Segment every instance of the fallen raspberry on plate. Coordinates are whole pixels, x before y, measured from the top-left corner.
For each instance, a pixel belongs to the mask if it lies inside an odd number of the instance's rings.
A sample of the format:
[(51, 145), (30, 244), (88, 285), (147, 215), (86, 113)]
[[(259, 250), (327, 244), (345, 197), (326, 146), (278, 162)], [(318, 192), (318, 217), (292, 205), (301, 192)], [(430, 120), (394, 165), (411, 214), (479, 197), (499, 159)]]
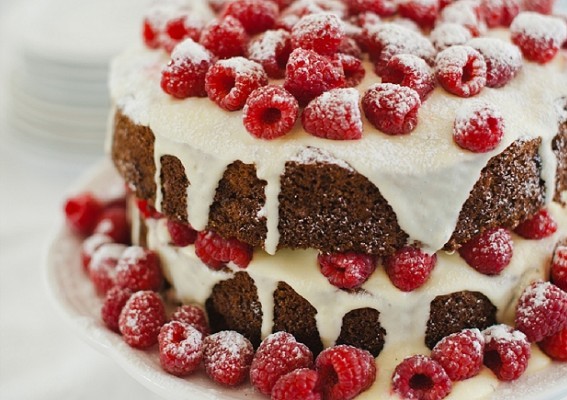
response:
[(103, 321), (108, 328), (116, 332), (119, 332), (119, 317), (122, 310), (132, 293), (129, 289), (122, 288), (115, 286), (107, 292), (101, 310), (101, 316)]
[(471, 97), (477, 95), (486, 86), (487, 68), (483, 56), (476, 50), (470, 46), (456, 45), (448, 48), (438, 53), (435, 63), (435, 74), (438, 81), (445, 90), (460, 97)]
[(409, 246), (405, 246), (392, 255), (386, 258), (384, 265), (386, 271), (393, 285), (402, 291), (409, 292), (421, 287), (428, 279), (436, 264), (437, 260), (436, 253), (428, 254), (415, 247)]
[(521, 376), (527, 367), (531, 352), (530, 344), (523, 333), (508, 326), (504, 325), (495, 325), (483, 331), (485, 342), (484, 365), (491, 369), (500, 381), (510, 381), (515, 380)]
[(360, 287), (370, 276), (374, 271), (376, 267), (376, 261), (373, 256), (360, 253), (348, 252), (346, 253), (322, 253), (318, 255), (317, 259), (322, 273), (329, 281), (333, 285), (339, 288), (346, 289), (354, 289)]
[(481, 233), (464, 244), (458, 251), (460, 255), (468, 264), (479, 272), (486, 275), (496, 275), (509, 265), (513, 254), (513, 244), (511, 235), (508, 230), (501, 228), (494, 228)]
[(196, 305), (181, 305), (175, 309), (170, 318), (173, 321), (178, 321), (186, 323), (194, 327), (201, 332), (204, 336), (208, 336), (210, 333), (210, 329), (205, 312), (202, 308)]
[(112, 287), (116, 286), (117, 264), (122, 255), (127, 248), (125, 245), (112, 243), (102, 245), (94, 252), (90, 262), (88, 270), (90, 279), (99, 295), (105, 295)]
[(64, 212), (66, 217), (66, 221), (69, 227), (75, 232), (81, 235), (87, 236), (92, 234), (102, 212), (103, 206), (99, 199), (91, 193), (85, 192), (69, 198), (65, 201), (64, 208)]
[(556, 232), (558, 227), (555, 221), (549, 213), (547, 209), (543, 208), (534, 215), (517, 226), (514, 230), (515, 233), (527, 239), (532, 239), (539, 240), (551, 236)]
[(205, 338), (203, 342), (204, 349), (203, 354), (203, 362), (206, 374), (214, 381), (221, 384), (229, 386), (235, 386), (241, 384), (248, 378), (251, 364), (254, 356), (254, 349), (250, 341), (241, 334), (235, 331), (221, 331)]
[(159, 355), (160, 364), (164, 370), (171, 374), (178, 376), (185, 376), (191, 373), (197, 369), (203, 357), (203, 338), (201, 332), (190, 325), (177, 321), (172, 321), (163, 325), (160, 330), (158, 335)]
[(420, 399), (439, 400), (447, 396), (452, 391), (452, 383), (449, 377), (441, 365), (429, 357), (422, 355), (416, 355), (404, 359), (395, 369), (392, 378), (392, 390), (404, 399), (412, 399), (416, 400)]
[(122, 254), (116, 266), (116, 284), (121, 287), (130, 289), (134, 292), (142, 290), (151, 290), (156, 291), (161, 288), (163, 281), (159, 258), (155, 252), (138, 246), (129, 246)]
[(432, 359), (438, 362), (445, 370), (447, 374), (452, 381), (464, 380), (475, 376), (479, 373), (483, 363), (484, 350), (485, 342), (484, 337), (478, 329), (467, 329), (447, 336), (437, 343), (433, 349), (431, 355)]
[(478, 153), (484, 153), (495, 149), (500, 143), (504, 134), (505, 125), (502, 114), (491, 104), (484, 102), (470, 101), (463, 105), (457, 111), (453, 128), (453, 139), (460, 147)]
[(271, 398), (273, 400), (322, 400), (323, 398), (319, 386), (319, 374), (314, 370), (307, 368), (299, 368), (281, 377), (272, 389)]
[(151, 291), (140, 291), (135, 293), (128, 299), (121, 312), (119, 318), (119, 329), (126, 343), (132, 347), (142, 349), (149, 348), (157, 343), (160, 330), (166, 321), (166, 314), (163, 301), (158, 293)]

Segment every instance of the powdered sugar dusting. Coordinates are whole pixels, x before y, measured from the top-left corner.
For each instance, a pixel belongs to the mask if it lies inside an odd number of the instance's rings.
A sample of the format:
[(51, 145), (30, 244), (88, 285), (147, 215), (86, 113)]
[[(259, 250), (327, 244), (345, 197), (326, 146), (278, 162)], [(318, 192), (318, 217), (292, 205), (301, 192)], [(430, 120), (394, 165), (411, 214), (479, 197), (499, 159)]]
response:
[(508, 326), (503, 324), (499, 324), (491, 327), (484, 331), (484, 334), (487, 345), (488, 344), (494, 341), (501, 342), (511, 342), (520, 341), (527, 342), (527, 338), (521, 331), (515, 330)]
[(435, 27), (430, 34), (430, 40), (438, 51), (441, 51), (454, 45), (463, 45), (473, 37), (470, 31), (460, 24), (456, 23), (442, 23)]
[(258, 39), (253, 41), (248, 48), (248, 57), (252, 60), (260, 62), (270, 60), (276, 56), (276, 52), (279, 46), (281, 46), (289, 37), (289, 33), (281, 28), (277, 30), (269, 30), (263, 33)]
[(256, 62), (240, 56), (227, 59), (219, 60), (217, 64), (232, 70), (236, 75), (263, 77), (265, 73), (261, 65)]
[(522, 12), (515, 18), (510, 27), (511, 34), (520, 33), (536, 39), (544, 40), (548, 40), (559, 46), (564, 42), (567, 37), (567, 25), (562, 19), (555, 17), (544, 15), (534, 12)]
[(307, 147), (290, 159), (290, 161), (296, 162), (302, 164), (313, 164), (317, 163), (330, 164), (334, 164), (339, 166), (350, 171), (353, 171), (352, 167), (344, 161), (334, 157), (332, 154), (324, 150), (313, 147)]

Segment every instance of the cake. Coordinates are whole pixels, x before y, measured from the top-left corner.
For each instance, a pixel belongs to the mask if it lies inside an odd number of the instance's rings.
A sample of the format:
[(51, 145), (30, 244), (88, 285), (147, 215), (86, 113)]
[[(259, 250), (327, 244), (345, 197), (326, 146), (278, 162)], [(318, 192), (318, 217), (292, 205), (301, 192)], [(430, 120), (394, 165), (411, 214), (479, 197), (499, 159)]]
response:
[[(204, 306), (211, 331), (240, 331), (256, 349), (271, 334), (285, 330), (316, 354), (340, 344), (370, 351), (379, 370), (377, 380), (360, 398), (396, 396), (392, 390), (394, 368), (407, 356), (428, 355), (443, 338), (470, 328), (511, 337), (522, 332), (519, 307), (538, 285), (550, 280), (550, 269), (567, 235), (567, 54), (560, 48), (567, 37), (565, 21), (529, 4), (461, 1), (442, 7), (436, 2), (295, 1), (261, 2), (250, 0), (228, 2), (157, 1), (144, 20), (144, 42), (127, 50), (112, 63), (110, 89), (114, 105), (107, 151), (127, 185), (133, 242), (158, 254), (171, 302)], [(486, 367), (479, 376), (456, 383), (450, 396), (480, 398), (492, 392), (497, 380)], [(553, 335), (567, 326), (567, 297), (553, 276), (559, 295), (559, 316)], [(534, 370), (553, 362), (532, 344)], [(277, 115), (258, 120), (255, 107), (267, 101)], [(180, 226), (194, 235), (182, 244), (174, 237)]]

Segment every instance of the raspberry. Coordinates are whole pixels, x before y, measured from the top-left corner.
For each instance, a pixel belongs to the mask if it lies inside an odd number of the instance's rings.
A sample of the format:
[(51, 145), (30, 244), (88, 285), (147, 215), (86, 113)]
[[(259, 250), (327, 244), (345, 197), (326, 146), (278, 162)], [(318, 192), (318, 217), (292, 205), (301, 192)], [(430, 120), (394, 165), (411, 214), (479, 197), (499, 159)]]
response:
[(102, 234), (111, 237), (113, 241), (117, 243), (128, 244), (130, 243), (130, 226), (125, 209), (117, 207), (112, 207), (103, 210), (98, 222), (94, 229), (94, 234)]
[(336, 88), (345, 87), (345, 78), (343, 70), (339, 68), (329, 59), (313, 51), (299, 48), (292, 51), (286, 67), (286, 75), (284, 83), (284, 88), (290, 92), (298, 101), (300, 106), (305, 106), (310, 101), (324, 92)]
[(480, 2), (474, 1), (466, 0), (464, 1), (455, 1), (443, 7), (438, 18), (438, 23), (455, 23), (461, 25), (469, 30), (472, 36), (477, 37), (486, 29), (481, 18), (481, 13)]
[(434, 400), (444, 399), (452, 390), (452, 382), (443, 368), (440, 364), (429, 357), (422, 355), (415, 355), (405, 358), (395, 369), (392, 378), (392, 387), (393, 391), (403, 398), (413, 400), (423, 399)]
[(172, 314), (170, 319), (173, 321), (178, 321), (186, 323), (192, 326), (201, 332), (204, 336), (208, 336), (210, 334), (210, 330), (205, 313), (202, 308), (195, 305), (182, 305), (177, 308)]
[(285, 68), (292, 50), (291, 45), (291, 38), (290, 33), (282, 29), (276, 30), (268, 30), (249, 43), (247, 51), (248, 58), (262, 65), (269, 78), (278, 79), (285, 77)]
[(423, 29), (432, 28), (438, 15), (440, 6), (438, 0), (405, 0), (398, 3), (398, 11), (401, 16), (409, 19), (415, 22)]
[(204, 350), (203, 361), (206, 374), (214, 381), (221, 384), (229, 386), (234, 386), (242, 383), (247, 379), (254, 354), (254, 349), (250, 341), (241, 334), (235, 331), (222, 331), (209, 336), (204, 339)]
[(127, 246), (120, 244), (111, 243), (101, 245), (93, 254), (88, 269), (89, 273), (89, 277), (99, 295), (105, 295), (110, 289), (116, 285), (116, 270), (117, 264), (124, 251), (127, 249)]
[(159, 259), (157, 254), (150, 250), (145, 249), (139, 246), (129, 246), (122, 254), (116, 266), (116, 284), (121, 287), (129, 289), (133, 291), (148, 290), (159, 290), (163, 282)]
[(478, 51), (469, 46), (456, 45), (448, 48), (439, 53), (436, 58), (435, 73), (437, 79), (443, 88), (447, 91), (460, 97), (470, 97), (479, 93), (486, 84), (487, 67), (483, 57)]
[(421, 101), (424, 101), (435, 87), (435, 83), (433, 74), (430, 68), (424, 60), (416, 56), (409, 54), (400, 54), (394, 56), (389, 60), (385, 69), (382, 74), (382, 83), (392, 83), (411, 88), (417, 92)]
[(417, 127), (418, 111), (421, 105), (418, 93), (413, 89), (395, 84), (389, 83), (373, 84), (366, 92), (362, 99), (362, 108), (368, 120), (377, 128), (383, 132), (390, 135), (407, 134)]
[(343, 2), (343, 0), (295, 0), (281, 15), (288, 15), (290, 14), (302, 17), (309, 14), (326, 13), (330, 13), (338, 16), (339, 18), (344, 19), (347, 14), (347, 10), (346, 6)]
[(308, 368), (299, 368), (281, 377), (272, 389), (271, 398), (273, 400), (323, 400), (319, 387), (319, 374), (315, 371)]
[(567, 328), (565, 328), (560, 331), (542, 340), (539, 344), (539, 346), (543, 352), (553, 359), (560, 361), (567, 361)]
[(186, 39), (176, 46), (173, 50), (169, 63), (163, 70), (160, 84), (163, 91), (171, 96), (182, 99), (189, 97), (206, 97), (205, 84), (205, 77), (207, 72), (214, 61), (211, 53), (202, 46), (190, 39)]
[(257, 89), (250, 94), (243, 111), (243, 122), (246, 129), (253, 135), (258, 138), (270, 140), (287, 134), (293, 127), (298, 117), (299, 107), (297, 100), (286, 90), (282, 86), (268, 85)]
[(511, 37), (512, 42), (518, 46), (526, 59), (542, 64), (546, 63), (552, 60), (558, 52), (563, 43), (567, 37), (567, 24), (559, 18), (543, 15), (533, 12), (522, 12), (515, 18), (510, 27)]
[(244, 28), (238, 19), (231, 16), (224, 17), (226, 18), (214, 20), (205, 26), (201, 34), (199, 42), (219, 59), (225, 59), (244, 55), (249, 38)]
[(132, 293), (129, 289), (120, 288), (115, 286), (107, 292), (101, 310), (101, 318), (108, 328), (118, 333), (119, 331), (119, 317), (122, 310)]
[(430, 34), (430, 39), (434, 46), (438, 51), (442, 51), (454, 45), (465, 45), (472, 37), (470, 31), (461, 25), (456, 23), (441, 23), (436, 26)]
[(170, 53), (178, 43), (188, 38), (198, 43), (204, 25), (204, 21), (193, 14), (189, 13), (170, 20), (166, 23), (165, 32), (167, 36), (164, 42), (163, 47)]
[(520, 377), (526, 369), (531, 353), (530, 345), (525, 335), (521, 332), (505, 325), (494, 325), (483, 331), (485, 342), (484, 365), (491, 369), (500, 381), (511, 381)]
[(359, 104), (359, 94), (357, 90), (353, 88), (339, 88), (327, 91), (310, 102), (304, 110), (301, 120), (305, 130), (315, 136), (335, 140), (347, 140), (360, 139), (362, 136), (362, 119)]
[(355, 397), (370, 387), (376, 378), (377, 370), (374, 358), (369, 352), (349, 345), (338, 345), (323, 350), (318, 356), (315, 362), (316, 369), (319, 374), (324, 398), (331, 400), (347, 400)]
[(267, 30), (272, 28), (279, 13), (279, 9), (277, 5), (271, 1), (259, 0), (236, 0), (228, 3), (222, 12), (221, 17), (231, 16), (238, 19), (248, 34), (253, 35)]
[(522, 2), (523, 10), (528, 11), (534, 11), (538, 13), (548, 15), (553, 13), (553, 9), (555, 2), (554, 0), (523, 0)]
[(563, 290), (567, 292), (567, 241), (564, 243), (558, 244), (555, 249), (553, 255), (552, 262), (550, 270), (551, 277), (551, 281), (557, 286)]
[(554, 334), (567, 326), (567, 293), (551, 283), (542, 281), (536, 281), (524, 289), (516, 307), (516, 313), (515, 322), (516, 328), (524, 333), (530, 342), (539, 342), (544, 338)]
[(386, 258), (384, 265), (387, 273), (394, 286), (403, 291), (407, 292), (412, 291), (422, 286), (428, 279), (437, 261), (437, 257), (435, 253), (431, 254), (424, 253), (418, 248), (409, 246), (405, 246), (392, 255)]
[(217, 13), (221, 12), (228, 2), (232, 0), (208, 0), (208, 3), (211, 9), (216, 13)]
[(333, 285), (339, 288), (346, 289), (352, 289), (359, 288), (370, 276), (374, 271), (376, 267), (376, 261), (373, 256), (360, 253), (348, 252), (346, 253), (335, 253), (319, 254), (317, 259), (322, 273), (329, 281)]
[(547, 209), (543, 208), (534, 215), (517, 226), (514, 230), (515, 233), (527, 239), (534, 239), (539, 240), (553, 235), (557, 230), (557, 224), (549, 213)]
[(127, 344), (132, 347), (141, 349), (148, 348), (157, 343), (161, 326), (166, 322), (166, 316), (163, 301), (157, 293), (152, 291), (140, 291), (135, 293), (128, 299), (121, 312), (119, 318), (119, 330)]
[(303, 17), (296, 23), (291, 32), (291, 38), (292, 48), (302, 48), (307, 50), (311, 50), (323, 55), (331, 55), (337, 52), (345, 35), (342, 21), (336, 15), (328, 13), (318, 13), (307, 15)]
[(500, 39), (492, 38), (474, 38), (466, 44), (477, 50), (484, 58), (487, 68), (486, 86), (496, 88), (504, 86), (513, 78), (517, 75), (522, 66), (522, 57), (521, 53), (517, 47)]
[(246, 268), (251, 260), (252, 256), (253, 248), (249, 245), (234, 238), (224, 239), (213, 231), (203, 231), (198, 233), (195, 243), (195, 253), (206, 265), (212, 269), (217, 270), (222, 269), (227, 262), (232, 262), (241, 268)]
[(64, 205), (64, 211), (66, 218), (67, 225), (76, 233), (81, 235), (88, 236), (92, 234), (103, 208), (102, 204), (92, 193), (84, 192), (67, 199)]
[(151, 20), (146, 17), (143, 21), (143, 39), (146, 46), (152, 49), (158, 48), (160, 44), (159, 37), (159, 33), (152, 23)]
[(360, 59), (350, 55), (342, 53), (339, 53), (333, 56), (333, 60), (337, 65), (341, 67), (344, 73), (345, 77), (345, 87), (355, 87), (359, 85), (363, 79), (366, 72), (362, 63)]
[(196, 239), (197, 235), (197, 231), (192, 228), (190, 224), (175, 220), (168, 220), (166, 224), (173, 246), (184, 247), (194, 243)]
[(453, 139), (460, 147), (478, 153), (484, 153), (495, 149), (499, 144), (504, 134), (504, 123), (503, 118), (499, 111), (491, 104), (484, 102), (471, 101), (463, 104), (457, 112), (453, 128)]
[(163, 217), (163, 215), (157, 211), (154, 207), (149, 204), (147, 200), (141, 199), (136, 199), (136, 206), (141, 215), (144, 219), (159, 219)]
[(279, 378), (294, 370), (301, 368), (310, 368), (313, 364), (313, 355), (307, 346), (296, 341), (292, 334), (281, 331), (270, 335), (264, 339), (258, 348), (251, 364), (250, 373), (250, 380), (252, 385), (263, 394), (270, 395), (272, 389)]
[(482, 0), (481, 5), (481, 10), (484, 20), (489, 28), (494, 28), (500, 26), (508, 27), (519, 13), (521, 9), (519, 0)]
[(431, 355), (432, 359), (438, 362), (444, 369), (451, 380), (456, 381), (468, 379), (478, 374), (483, 364), (484, 346), (485, 346), (484, 337), (478, 329), (466, 329), (460, 332), (447, 336), (437, 343), (433, 349)]
[(105, 244), (111, 243), (114, 241), (108, 236), (103, 234), (95, 233), (87, 238), (82, 242), (81, 249), (81, 258), (82, 264), (84, 271), (88, 273), (91, 260), (94, 253), (98, 248)]
[(394, 1), (384, 0), (345, 0), (351, 15), (355, 15), (367, 12), (371, 12), (380, 16), (384, 17), (393, 15), (396, 11), (396, 4)]
[(362, 51), (354, 38), (346, 36), (342, 40), (338, 50), (339, 54), (343, 54), (351, 56), (361, 60), (363, 56)]
[(199, 331), (190, 325), (177, 321), (171, 321), (163, 325), (160, 330), (157, 338), (159, 347), (159, 358), (162, 368), (169, 373), (178, 376), (185, 376), (191, 373), (197, 369), (203, 357), (203, 336)]
[(486, 275), (498, 275), (503, 269), (507, 267), (511, 260), (513, 252), (513, 244), (511, 235), (508, 230), (501, 228), (492, 228), (474, 237), (463, 245), (458, 251), (460, 255), (468, 264), (479, 272)]
[(268, 77), (260, 64), (242, 57), (235, 57), (219, 61), (207, 72), (205, 80), (205, 88), (209, 98), (219, 105), (222, 108), (229, 111), (235, 111), (243, 108), (250, 93), (259, 87), (264, 86), (268, 84)]

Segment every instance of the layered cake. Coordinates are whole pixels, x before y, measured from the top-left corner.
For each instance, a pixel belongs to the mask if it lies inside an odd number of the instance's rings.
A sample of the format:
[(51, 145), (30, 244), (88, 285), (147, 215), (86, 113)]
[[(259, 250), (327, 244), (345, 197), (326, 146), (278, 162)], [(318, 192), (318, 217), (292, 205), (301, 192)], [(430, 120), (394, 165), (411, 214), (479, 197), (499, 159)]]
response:
[[(144, 42), (127, 50), (112, 63), (110, 86), (114, 109), (108, 146), (114, 165), (127, 184), (134, 242), (157, 253), (168, 285), (167, 296), (173, 302), (204, 306), (211, 331), (238, 331), (256, 348), (275, 332), (285, 331), (309, 347), (315, 356), (325, 349), (347, 344), (372, 353), (378, 370), (376, 381), (359, 398), (443, 398), (484, 398), (504, 377), (486, 353), (479, 376), (453, 383), (453, 389), (435, 397), (422, 397), (433, 383), (421, 384), (415, 380), (402, 390), (402, 359), (419, 356), (430, 359), (432, 349), (446, 336), (465, 332), (482, 337), (483, 345), (503, 339), (533, 342), (528, 372), (554, 363), (534, 344), (566, 330), (567, 299), (559, 277), (550, 278), (551, 265), (562, 265), (567, 229), (567, 55), (561, 47), (567, 38), (565, 19), (550, 15), (550, 4), (486, 1), (433, 2), (297, 1), (238, 0), (230, 2), (161, 1), (150, 9), (144, 22)], [(558, 298), (551, 329), (539, 335), (530, 331), (532, 317), (547, 298)]]

